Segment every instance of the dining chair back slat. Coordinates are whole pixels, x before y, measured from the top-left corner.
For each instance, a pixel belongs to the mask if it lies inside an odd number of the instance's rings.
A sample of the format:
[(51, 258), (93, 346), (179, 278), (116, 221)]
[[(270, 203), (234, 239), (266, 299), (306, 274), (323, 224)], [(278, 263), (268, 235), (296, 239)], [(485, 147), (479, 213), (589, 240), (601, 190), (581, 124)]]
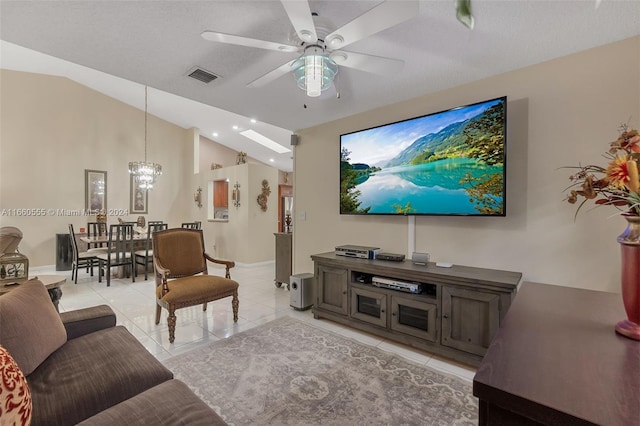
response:
[(196, 221), (192, 222), (186, 222), (181, 224), (181, 227), (185, 229), (201, 229), (201, 222), (199, 221)]
[(136, 275), (137, 273), (137, 265), (141, 265), (144, 267), (145, 279), (146, 281), (148, 278), (148, 273), (149, 265), (153, 263), (152, 235), (155, 232), (168, 229), (168, 224), (160, 222), (160, 223), (149, 221), (147, 229), (147, 238), (145, 242), (145, 250), (136, 250), (134, 258), (136, 269)]
[[(99, 237), (107, 235), (107, 226), (106, 222), (87, 222), (87, 236), (90, 238), (94, 237)], [(88, 243), (87, 246), (89, 249), (92, 248), (92, 244), (94, 248), (100, 247), (104, 247), (104, 243), (100, 242), (100, 243)]]
[(131, 274), (133, 283), (135, 280), (135, 269), (133, 253), (133, 224), (115, 224), (109, 226), (109, 236), (106, 253), (98, 255), (99, 265), (100, 270), (99, 275), (99, 281), (101, 283), (102, 275), (106, 273), (107, 282), (107, 286), (110, 286), (110, 271), (112, 266), (124, 266)]
[(79, 268), (86, 268), (90, 271), (90, 275), (93, 276), (93, 267), (98, 264), (99, 261), (94, 253), (84, 252), (80, 252), (78, 246), (75, 235), (73, 224), (69, 224), (69, 233), (73, 259), (72, 260), (72, 279), (77, 285), (78, 273)]

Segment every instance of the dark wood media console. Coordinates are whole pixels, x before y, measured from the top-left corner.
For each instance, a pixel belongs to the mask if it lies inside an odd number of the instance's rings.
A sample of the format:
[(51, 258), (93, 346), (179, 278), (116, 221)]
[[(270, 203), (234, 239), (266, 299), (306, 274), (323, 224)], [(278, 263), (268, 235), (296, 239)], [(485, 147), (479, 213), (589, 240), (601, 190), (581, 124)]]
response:
[(479, 425), (618, 425), (623, 426), (640, 425), (640, 342), (615, 334), (614, 325), (626, 316), (620, 294), (524, 282), (501, 328), (489, 348), (474, 378), (473, 394), (479, 398), (480, 412)]
[[(432, 263), (425, 265), (415, 265), (409, 261), (400, 262), (362, 259), (343, 256), (336, 256), (334, 252), (313, 255), (316, 290), (313, 311), (315, 319), (326, 318), (392, 340), (476, 366), (479, 364), (515, 296), (517, 286), (522, 277), (521, 273), (455, 265), (450, 268), (441, 268)], [(377, 287), (372, 284), (373, 276), (422, 285), (422, 293), (418, 294), (391, 289)]]

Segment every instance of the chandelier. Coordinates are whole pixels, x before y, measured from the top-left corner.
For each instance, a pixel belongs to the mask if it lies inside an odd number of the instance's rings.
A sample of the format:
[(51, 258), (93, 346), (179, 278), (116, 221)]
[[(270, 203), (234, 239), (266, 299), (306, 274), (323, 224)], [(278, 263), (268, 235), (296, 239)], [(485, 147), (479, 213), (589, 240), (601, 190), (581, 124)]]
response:
[(324, 47), (320, 45), (314, 45), (306, 47), (304, 54), (297, 60), (293, 63), (293, 74), (299, 88), (306, 91), (307, 96), (312, 97), (317, 97), (330, 86), (338, 70), (337, 63), (324, 53)]
[(142, 190), (152, 190), (157, 176), (162, 175), (162, 165), (155, 163), (147, 162), (147, 118), (148, 114), (147, 111), (147, 86), (145, 86), (145, 104), (144, 151), (144, 161), (129, 162), (128, 168), (130, 174), (134, 177), (137, 187)]

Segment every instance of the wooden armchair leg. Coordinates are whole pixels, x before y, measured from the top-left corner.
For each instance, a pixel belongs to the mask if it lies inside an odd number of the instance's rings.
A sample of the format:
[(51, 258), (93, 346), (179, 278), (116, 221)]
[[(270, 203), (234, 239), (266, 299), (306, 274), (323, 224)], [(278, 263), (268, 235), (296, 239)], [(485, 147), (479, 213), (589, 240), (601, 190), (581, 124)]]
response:
[(169, 311), (168, 321), (169, 337), (169, 342), (172, 343), (174, 342), (175, 338), (176, 319), (175, 310), (171, 309)]
[(160, 321), (161, 315), (161, 309), (160, 305), (156, 305), (156, 309), (155, 324), (158, 325)]
[(236, 290), (233, 295), (232, 300), (232, 306), (234, 319), (234, 323), (238, 321), (238, 311), (239, 305), (238, 294), (237, 290)]

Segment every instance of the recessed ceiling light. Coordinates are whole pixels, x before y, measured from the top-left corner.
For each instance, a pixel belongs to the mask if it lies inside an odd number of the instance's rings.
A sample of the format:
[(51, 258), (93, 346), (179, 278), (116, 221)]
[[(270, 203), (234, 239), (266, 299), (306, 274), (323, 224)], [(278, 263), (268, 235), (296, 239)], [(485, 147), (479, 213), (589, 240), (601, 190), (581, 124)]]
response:
[(218, 133), (217, 132), (213, 132), (212, 135), (214, 137), (218, 137)]
[(251, 123), (255, 124), (256, 122), (257, 124), (257, 120), (254, 118), (252, 118), (251, 121)]
[(270, 162), (274, 162), (275, 160), (272, 158), (269, 159)]
[(240, 134), (280, 154), (286, 153), (291, 151), (291, 150), (283, 146), (261, 134), (252, 130), (247, 130), (240, 132)]
[(231, 127), (235, 130), (238, 130), (240, 128), (236, 125), (234, 125)]

